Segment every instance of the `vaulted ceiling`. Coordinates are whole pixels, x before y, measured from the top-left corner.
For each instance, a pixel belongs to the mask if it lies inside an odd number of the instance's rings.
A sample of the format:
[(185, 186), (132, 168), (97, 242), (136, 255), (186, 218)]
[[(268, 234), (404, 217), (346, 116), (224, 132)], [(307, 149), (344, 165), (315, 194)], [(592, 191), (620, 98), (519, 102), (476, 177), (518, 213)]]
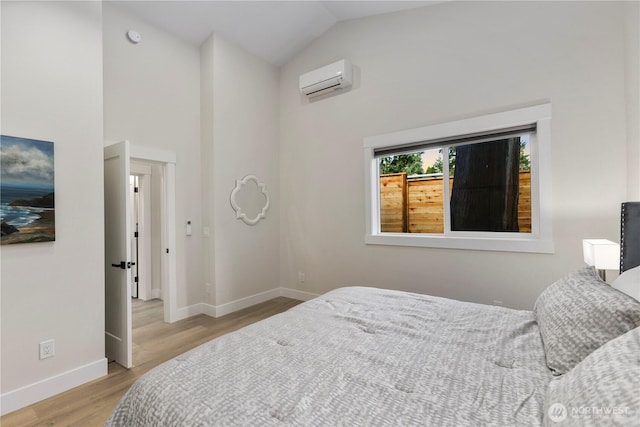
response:
[(299, 51), (325, 32), (338, 22), (373, 15), (426, 6), (442, 1), (111, 1), (122, 8), (194, 45), (200, 45), (214, 32), (233, 42), (257, 56), (277, 66), (284, 64)]

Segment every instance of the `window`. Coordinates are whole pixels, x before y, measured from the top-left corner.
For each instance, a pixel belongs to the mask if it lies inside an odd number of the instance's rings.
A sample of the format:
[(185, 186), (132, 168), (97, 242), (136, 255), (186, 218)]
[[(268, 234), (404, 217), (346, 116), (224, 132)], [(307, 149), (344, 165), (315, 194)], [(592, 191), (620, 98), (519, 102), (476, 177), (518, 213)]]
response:
[(551, 239), (549, 131), (551, 105), (546, 104), (496, 114), (365, 138), (364, 142), (367, 177), (367, 228), (366, 243), (380, 244), (550, 253), (554, 251)]

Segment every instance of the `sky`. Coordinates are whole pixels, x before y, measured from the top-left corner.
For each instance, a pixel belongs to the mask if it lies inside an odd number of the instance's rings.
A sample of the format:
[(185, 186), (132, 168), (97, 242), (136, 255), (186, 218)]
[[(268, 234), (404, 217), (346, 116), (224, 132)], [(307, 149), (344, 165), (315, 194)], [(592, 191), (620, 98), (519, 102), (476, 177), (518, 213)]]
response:
[(426, 170), (428, 167), (432, 166), (437, 159), (442, 157), (439, 151), (441, 149), (437, 148), (436, 149), (432, 149), (424, 151), (422, 157), (423, 164), (423, 168)]
[(54, 179), (54, 144), (51, 142), (1, 135), (0, 138), (0, 182), (7, 184), (53, 185)]

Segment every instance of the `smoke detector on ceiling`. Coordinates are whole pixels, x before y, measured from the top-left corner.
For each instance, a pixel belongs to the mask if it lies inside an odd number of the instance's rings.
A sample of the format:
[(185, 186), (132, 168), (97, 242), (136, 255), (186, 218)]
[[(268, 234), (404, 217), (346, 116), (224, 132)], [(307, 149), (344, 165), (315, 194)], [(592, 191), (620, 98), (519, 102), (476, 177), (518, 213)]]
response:
[(137, 31), (133, 30), (129, 30), (126, 34), (128, 39), (129, 39), (132, 43), (137, 44), (141, 41), (141, 36)]

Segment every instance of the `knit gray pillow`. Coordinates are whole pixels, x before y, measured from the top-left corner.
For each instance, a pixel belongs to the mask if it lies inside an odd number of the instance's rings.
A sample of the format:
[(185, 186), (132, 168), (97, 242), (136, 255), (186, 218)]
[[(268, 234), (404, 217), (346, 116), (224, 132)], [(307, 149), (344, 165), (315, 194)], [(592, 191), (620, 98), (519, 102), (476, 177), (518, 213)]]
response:
[(601, 426), (605, 425), (628, 426), (637, 426), (640, 421), (640, 328), (637, 328), (607, 343), (592, 353), (565, 375), (555, 378), (548, 384), (545, 399), (544, 426)]
[(613, 288), (601, 280), (591, 266), (576, 271), (549, 286), (538, 298), (534, 306), (534, 315), (539, 326), (548, 366), (556, 376), (567, 372), (592, 352), (607, 342), (640, 325), (640, 302)]

